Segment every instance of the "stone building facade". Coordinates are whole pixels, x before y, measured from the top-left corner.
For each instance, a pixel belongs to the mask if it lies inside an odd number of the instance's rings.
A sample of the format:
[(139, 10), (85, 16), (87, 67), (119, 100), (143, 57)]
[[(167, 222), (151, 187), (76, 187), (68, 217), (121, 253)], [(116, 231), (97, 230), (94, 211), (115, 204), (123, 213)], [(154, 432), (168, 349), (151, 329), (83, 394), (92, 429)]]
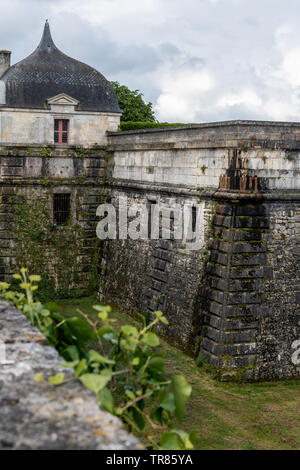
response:
[[(10, 52), (0, 51), (0, 210), (0, 279), (9, 281), (16, 270), (25, 264), (33, 271), (43, 274), (42, 292), (45, 297), (83, 295), (98, 289), (101, 300), (116, 304), (131, 314), (144, 313), (149, 319), (157, 308), (163, 311), (170, 323), (161, 331), (169, 340), (196, 357), (201, 364), (213, 364), (222, 379), (240, 378), (254, 380), (300, 377), (300, 282), (299, 275), (300, 235), (300, 123), (236, 121), (140, 131), (117, 132), (121, 112), (112, 88), (99, 72), (62, 54), (54, 45), (47, 22), (42, 40), (35, 52), (15, 66), (10, 67)], [(200, 234), (199, 246), (191, 248), (191, 240), (185, 235), (178, 239), (121, 239), (100, 241), (96, 236), (97, 208), (101, 203), (112, 202), (117, 209), (124, 199), (129, 209), (134, 204), (144, 204), (150, 217), (157, 206), (190, 208), (191, 221)]]

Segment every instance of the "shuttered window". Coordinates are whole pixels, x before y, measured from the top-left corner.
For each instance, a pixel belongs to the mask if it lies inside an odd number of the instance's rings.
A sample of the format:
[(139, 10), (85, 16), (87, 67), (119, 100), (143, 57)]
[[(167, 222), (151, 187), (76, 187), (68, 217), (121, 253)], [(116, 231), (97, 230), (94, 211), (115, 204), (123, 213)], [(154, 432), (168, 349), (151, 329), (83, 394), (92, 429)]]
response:
[(56, 119), (54, 122), (54, 143), (62, 145), (63, 144), (68, 144), (69, 124), (69, 120), (60, 119)]

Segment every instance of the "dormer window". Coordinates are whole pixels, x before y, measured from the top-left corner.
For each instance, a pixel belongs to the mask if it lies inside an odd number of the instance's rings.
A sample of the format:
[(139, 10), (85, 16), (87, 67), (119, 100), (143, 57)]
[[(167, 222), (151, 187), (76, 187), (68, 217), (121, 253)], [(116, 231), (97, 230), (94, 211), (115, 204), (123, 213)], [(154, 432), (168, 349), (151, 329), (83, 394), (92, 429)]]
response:
[(69, 120), (63, 119), (55, 119), (54, 124), (54, 143), (60, 145), (64, 144), (68, 144), (69, 124)]

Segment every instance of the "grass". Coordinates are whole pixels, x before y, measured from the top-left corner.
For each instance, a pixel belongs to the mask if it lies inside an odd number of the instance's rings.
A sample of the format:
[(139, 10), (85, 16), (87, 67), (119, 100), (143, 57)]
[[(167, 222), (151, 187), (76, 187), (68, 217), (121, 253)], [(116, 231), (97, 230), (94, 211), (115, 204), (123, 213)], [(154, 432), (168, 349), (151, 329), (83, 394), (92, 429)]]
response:
[[(180, 351), (161, 340), (162, 347), (166, 354), (166, 368), (170, 375), (184, 374), (193, 387), (192, 395), (188, 403), (186, 416), (181, 427), (188, 431), (195, 430), (199, 438), (197, 449), (206, 450), (216, 449), (221, 450), (300, 450), (300, 386), (299, 381), (268, 382), (251, 384), (220, 383), (207, 373), (196, 367), (194, 360)], [(78, 308), (95, 320), (98, 315), (92, 307), (95, 303), (99, 303), (94, 297), (80, 299), (59, 301), (61, 312), (64, 316), (73, 316)], [(111, 316), (117, 319), (117, 325), (137, 323), (134, 319), (114, 308)]]

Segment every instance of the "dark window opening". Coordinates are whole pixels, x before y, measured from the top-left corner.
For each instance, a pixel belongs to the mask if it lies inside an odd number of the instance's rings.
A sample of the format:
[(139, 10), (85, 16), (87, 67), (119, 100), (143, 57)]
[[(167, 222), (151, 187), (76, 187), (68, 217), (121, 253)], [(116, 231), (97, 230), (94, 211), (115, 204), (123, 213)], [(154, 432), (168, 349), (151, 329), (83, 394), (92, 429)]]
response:
[(195, 234), (197, 227), (197, 207), (193, 206), (192, 205), (191, 212), (191, 217), (189, 221), (187, 237), (186, 242), (193, 242), (195, 239)]
[(197, 214), (197, 209), (194, 205), (192, 208), (192, 231), (194, 234), (196, 230)]
[(152, 221), (153, 213), (152, 206), (154, 210), (154, 206), (156, 203), (157, 202), (152, 200), (147, 203), (148, 215), (148, 238), (151, 239), (152, 227)]
[(68, 144), (69, 130), (69, 120), (57, 119), (54, 122), (54, 143), (59, 144)]
[(53, 204), (53, 208), (54, 220), (58, 225), (61, 225), (66, 224), (70, 216), (70, 194), (64, 194), (66, 193), (62, 194), (54, 194)]

